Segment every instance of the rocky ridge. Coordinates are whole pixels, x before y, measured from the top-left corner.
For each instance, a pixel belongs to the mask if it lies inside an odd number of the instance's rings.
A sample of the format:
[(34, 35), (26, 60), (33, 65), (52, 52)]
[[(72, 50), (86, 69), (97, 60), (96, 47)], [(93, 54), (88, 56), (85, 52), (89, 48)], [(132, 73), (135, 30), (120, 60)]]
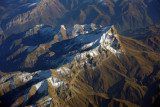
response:
[[(37, 3), (31, 8), (25, 9), (27, 8), (22, 8), (24, 3), (29, 4), (25, 2), (16, 3), (18, 2), (14, 0), (13, 0), (8, 3), (8, 4), (3, 1), (0, 6), (1, 11), (0, 15), (3, 16), (1, 20), (0, 18), (1, 27), (5, 35), (10, 35), (10, 34), (23, 32), (33, 27), (38, 24), (44, 24), (49, 25), (53, 27), (57, 26), (61, 24), (64, 24), (71, 27), (72, 26), (77, 23), (82, 24), (87, 23), (85, 24), (94, 23), (105, 26), (108, 25), (113, 25), (113, 23), (120, 33), (127, 30), (134, 29), (141, 27), (144, 27), (160, 23), (159, 9), (160, 5), (159, 1), (157, 0), (102, 0), (68, 0), (42, 0)], [(14, 7), (10, 5), (13, 1), (15, 2)], [(11, 11), (11, 7), (16, 9), (12, 9)], [(20, 9), (14, 8), (19, 7)], [(21, 11), (24, 10), (26, 11)]]
[[(0, 54), (1, 60), (1, 66), (2, 64), (0, 75), (0, 101), (2, 106), (50, 106), (98, 106), (134, 106), (144, 106), (157, 105), (157, 102), (159, 90), (158, 86), (159, 82), (159, 53), (154, 51), (152, 48), (136, 40), (120, 36), (117, 32), (114, 26), (105, 27), (94, 25), (96, 24), (82, 25), (77, 24), (72, 27), (67, 28), (63, 25), (54, 28), (44, 25), (37, 25), (33, 28), (25, 32), (16, 38), (12, 39), (12, 36), (8, 38), (0, 45), (0, 49), (4, 51)], [(7, 41), (11, 41), (9, 45)]]

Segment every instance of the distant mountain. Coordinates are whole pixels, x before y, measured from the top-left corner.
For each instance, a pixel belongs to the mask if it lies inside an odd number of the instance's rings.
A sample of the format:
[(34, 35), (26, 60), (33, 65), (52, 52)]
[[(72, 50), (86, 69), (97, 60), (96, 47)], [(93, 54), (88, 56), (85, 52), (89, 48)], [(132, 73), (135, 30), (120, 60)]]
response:
[[(0, 15), (2, 16), (1, 23), (1, 27), (3, 30), (4, 31), (10, 32), (12, 35), (13, 31), (15, 33), (19, 33), (28, 29), (28, 28), (32, 28), (34, 25), (38, 24), (42, 24), (42, 23), (50, 25), (55, 25), (56, 22), (57, 24), (58, 18), (62, 17), (66, 11), (66, 10), (62, 4), (57, 0), (38, 0), (38, 1), (33, 0), (32, 2), (27, 0), (23, 1), (22, 0), (18, 1), (16, 0), (12, 0), (10, 1), (3, 1), (2, 0), (2, 4), (0, 4), (3, 10)], [(4, 2), (4, 5), (3, 3)]]
[(154, 50), (160, 52), (160, 25), (154, 25), (144, 28), (140, 28), (133, 30), (129, 30), (123, 33), (123, 34), (127, 36), (141, 41), (147, 45), (151, 46)]
[(66, 27), (62, 25), (55, 28), (45, 25), (37, 25), (23, 33), (12, 35), (2, 40), (0, 47), (0, 86), (0, 106), (4, 107), (13, 106), (61, 106), (82, 107), (94, 106), (101, 107), (106, 106), (111, 107), (116, 106), (122, 106), (137, 107), (141, 106), (148, 107), (152, 106), (157, 107), (159, 106), (160, 78), (160, 53), (153, 48), (142, 42), (131, 38), (120, 36), (114, 26), (104, 27), (92, 24), (81, 25), (77, 24), (72, 27)]
[(54, 27), (61, 24), (64, 24), (71, 27), (75, 24), (94, 23), (105, 26), (108, 25), (113, 25), (113, 23), (120, 33), (126, 30), (149, 26), (155, 24), (159, 24), (160, 22), (160, 4), (159, 0), (34, 0), (30, 1), (26, 0), (22, 1), (23, 0), (16, 1), (18, 0), (11, 0), (9, 1), (3, 0), (1, 1), (0, 2), (0, 16), (2, 16), (0, 19), (1, 27), (3, 31), (3, 33), (8, 34), (18, 33), (23, 32), (33, 27), (37, 24), (45, 24)]

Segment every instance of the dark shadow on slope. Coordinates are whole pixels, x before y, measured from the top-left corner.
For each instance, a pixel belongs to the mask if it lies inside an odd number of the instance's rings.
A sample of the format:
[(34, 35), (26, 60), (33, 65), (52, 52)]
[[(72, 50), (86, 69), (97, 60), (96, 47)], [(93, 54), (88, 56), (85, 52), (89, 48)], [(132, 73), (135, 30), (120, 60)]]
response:
[(158, 62), (155, 66), (154, 64), (154, 68), (152, 73), (144, 79), (143, 84), (147, 86), (148, 86), (148, 90), (145, 96), (144, 95), (144, 99), (143, 100), (148, 103), (144, 103), (143, 106), (145, 107), (152, 107), (150, 106), (159, 107), (160, 105), (160, 101), (159, 103), (160, 96), (159, 94), (160, 90), (159, 86), (160, 82), (159, 78), (158, 75), (159, 77), (160, 67), (160, 62)]
[(0, 5), (0, 6), (5, 7), (6, 10), (1, 12), (0, 15), (3, 15), (5, 11), (5, 19), (2, 21), (1, 26), (3, 29), (3, 30), (7, 30), (6, 27), (7, 27), (6, 25), (10, 20), (11, 22), (12, 18), (19, 14), (22, 14), (28, 11), (30, 11), (36, 7), (38, 5), (31, 6), (27, 7), (29, 6), (25, 6), (29, 3), (34, 3), (35, 0), (34, 1), (32, 0), (27, 0), (27, 1), (25, 0), (21, 1), (13, 0), (7, 1), (3, 0)]
[(21, 66), (25, 60), (28, 54), (28, 52), (26, 51), (22, 53), (21, 53), (12, 59), (8, 61), (4, 60), (6, 61), (0, 62), (1, 65), (0, 68), (3, 72), (12, 72), (20, 70), (22, 70)]
[(33, 75), (33, 79), (27, 82), (26, 84), (15, 89), (13, 89), (9, 92), (2, 96), (0, 96), (0, 102), (1, 100), (0, 107), (8, 107), (12, 105), (17, 99), (18, 98), (25, 94), (27, 94), (32, 86), (35, 84), (48, 78), (51, 76), (51, 72), (49, 71), (44, 71), (40, 72), (41, 73), (35, 75), (34, 77)]
[[(38, 34), (34, 35), (29, 35), (28, 37), (24, 38), (25, 34), (28, 30), (24, 32), (17, 34), (10, 35), (7, 39), (3, 41), (2, 45), (0, 45), (0, 69), (4, 72), (12, 72), (20, 70), (23, 70), (23, 68), (21, 67), (26, 58), (29, 53), (28, 50), (34, 46), (36, 48), (34, 48), (30, 51), (34, 51), (40, 44), (47, 43), (53, 40), (54, 36), (58, 31), (57, 28), (54, 29), (49, 26), (45, 25), (38, 31)], [(23, 50), (24, 46), (33, 46), (31, 47), (30, 47), (26, 50), (24, 52), (22, 51), (16, 56), (13, 58), (7, 61), (7, 58), (12, 55), (20, 49), (21, 50)], [(19, 40), (22, 39), (22, 42), (18, 45), (17, 46), (13, 43), (17, 40)], [(21, 49), (20, 44), (23, 44), (23, 46)], [(12, 47), (12, 48), (9, 47), (13, 46)], [(46, 32), (47, 31), (49, 32)]]
[(26, 46), (33, 46), (41, 44), (47, 43), (53, 40), (55, 34), (56, 34), (60, 31), (55, 28), (54, 30), (51, 26), (46, 25), (44, 26), (37, 31), (37, 34), (30, 35), (23, 39), (22, 43)]
[(37, 104), (35, 103), (42, 98), (43, 98), (48, 95), (48, 84), (46, 79), (44, 82), (39, 88), (35, 94), (36, 95), (34, 95), (24, 103), (18, 107), (22, 107), (20, 106), (24, 107), (22, 106), (28, 106), (33, 104)]
[[(49, 53), (44, 54), (38, 57), (38, 59), (32, 68), (24, 68), (24, 62), (27, 56), (30, 52), (28, 52), (28, 49), (18, 55), (12, 59), (8, 61), (5, 60), (6, 59), (8, 55), (4, 58), (4, 61), (1, 62), (1, 66), (0, 69), (5, 72), (7, 72), (22, 71), (33, 72), (39, 70), (46, 70), (52, 68), (54, 69), (59, 67), (65, 64), (72, 62), (77, 53), (81, 53), (82, 52), (91, 50), (100, 45), (100, 39), (103, 33), (104, 33), (111, 27), (109, 27), (103, 31), (100, 31), (103, 29), (98, 29), (98, 32), (97, 30), (85, 35), (80, 35), (72, 39), (64, 40), (60, 42), (58, 42), (52, 45), (52, 46), (49, 50), (55, 53), (54, 56), (50, 57)], [(25, 40), (25, 44), (23, 41), (22, 44), (29, 45), (38, 45), (44, 42), (49, 42), (49, 41), (53, 39), (53, 35), (50, 35), (49, 40), (47, 36), (47, 40), (43, 39), (46, 38), (44, 34), (44, 38), (39, 38), (37, 38), (38, 42), (33, 41)], [(81, 50), (81, 49), (84, 45), (95, 42), (94, 44), (85, 50)], [(32, 38), (33, 36), (32, 40), (36, 39), (35, 35), (31, 35)], [(34, 51), (38, 46), (34, 48), (30, 51)]]

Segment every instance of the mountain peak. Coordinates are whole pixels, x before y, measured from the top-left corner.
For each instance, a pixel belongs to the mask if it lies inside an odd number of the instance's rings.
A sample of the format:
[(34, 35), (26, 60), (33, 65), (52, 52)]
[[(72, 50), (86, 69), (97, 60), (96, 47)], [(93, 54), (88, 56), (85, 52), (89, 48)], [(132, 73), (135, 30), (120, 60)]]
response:
[[(146, 107), (150, 106), (156, 107), (160, 107), (159, 98), (160, 100), (160, 26), (157, 25), (160, 23), (160, 4), (159, 0), (0, 0), (0, 107), (31, 107), (54, 107), (52, 106), (61, 107), (80, 107), (101, 107), (105, 106), (110, 107)], [(125, 36), (118, 35), (119, 33), (125, 35)]]
[[(71, 106), (80, 105), (79, 101), (84, 105), (95, 102), (95, 98), (103, 99), (103, 102), (99, 101), (97, 103), (103, 104), (101, 103), (110, 101), (109, 97), (118, 99), (122, 92), (125, 99), (124, 101), (113, 99), (115, 104), (120, 103), (127, 105), (131, 105), (138, 104), (141, 99), (145, 97), (143, 93), (147, 93), (142, 81), (146, 80), (144, 76), (151, 75), (150, 69), (145, 69), (146, 65), (153, 70), (151, 59), (154, 63), (154, 58), (158, 59), (159, 55), (155, 53), (154, 54), (150, 48), (135, 40), (120, 36), (114, 26), (103, 27), (92, 23), (93, 24), (86, 24), (82, 25), (78, 24), (68, 28), (63, 25), (53, 28), (51, 26), (41, 25), (37, 25), (31, 29), (17, 36), (14, 40), (9, 38), (0, 45), (0, 64), (0, 84), (0, 105), (7, 106), (30, 106), (28, 105), (37, 106), (47, 105), (54, 106), (52, 105), (60, 106), (67, 105)], [(129, 99), (131, 95), (135, 99)], [(135, 74), (135, 70), (140, 72)], [(147, 65), (150, 61), (151, 65)], [(129, 95), (127, 89), (131, 93)], [(150, 56), (149, 60), (146, 59)], [(119, 90), (117, 92), (117, 86)], [(75, 105), (74, 102), (78, 102)], [(138, 83), (140, 80), (141, 84)]]
[[(110, 26), (106, 27), (99, 26), (92, 23), (93, 24), (86, 24), (82, 25), (76, 24), (72, 27), (67, 28), (63, 25), (58, 26), (60, 27), (54, 28), (41, 24), (42, 25), (37, 25), (33, 28), (27, 31), (22, 38), (13, 41), (12, 45), (9, 47), (11, 50), (17, 47), (18, 49), (14, 54), (10, 54), (6, 59), (8, 60), (12, 60), (20, 54), (23, 53), (23, 55), (27, 49), (27, 53), (28, 52), (26, 57), (23, 62), (24, 64), (22, 68), (29, 68), (35, 66), (36, 62), (40, 60), (44, 60), (44, 66), (49, 66), (46, 68), (50, 68), (51, 65), (53, 69), (54, 68), (57, 68), (68, 63), (76, 61), (78, 58), (78, 61), (85, 59), (89, 59), (86, 57), (90, 56), (90, 58), (96, 57), (96, 56), (100, 55), (102, 50), (108, 51), (116, 56), (120, 56), (119, 55), (122, 51), (122, 47), (120, 44), (119, 37), (116, 30), (114, 26)], [(46, 56), (44, 58), (40, 59), (38, 58), (42, 55)], [(61, 49), (57, 48), (61, 46)], [(49, 60), (46, 63), (45, 60)]]

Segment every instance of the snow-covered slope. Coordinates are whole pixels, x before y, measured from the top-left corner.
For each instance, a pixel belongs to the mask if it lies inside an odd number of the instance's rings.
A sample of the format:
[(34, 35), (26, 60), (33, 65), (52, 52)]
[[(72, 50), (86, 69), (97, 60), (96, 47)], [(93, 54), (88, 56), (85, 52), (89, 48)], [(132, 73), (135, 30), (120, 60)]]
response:
[[(55, 103), (54, 98), (50, 93), (49, 89), (53, 90), (54, 88), (56, 94), (61, 90), (67, 90), (71, 85), (69, 78), (72, 74), (74, 70), (73, 66), (80, 67), (84, 68), (87, 64), (93, 65), (90, 61), (99, 56), (105, 51), (107, 56), (109, 52), (117, 57), (123, 52), (118, 39), (118, 35), (115, 30), (114, 26), (103, 27), (92, 24), (88, 25), (79, 25), (77, 24), (70, 28), (67, 28), (63, 25), (56, 28), (52, 28), (49, 26), (41, 25), (37, 25), (32, 29), (28, 30), (21, 39), (15, 41), (20, 41), (16, 45), (14, 41), (10, 48), (13, 49), (17, 46), (21, 52), (17, 54), (16, 53), (10, 56), (9, 56), (8, 60), (13, 60), (17, 57), (24, 60), (24, 66), (19, 63), (23, 69), (24, 68), (31, 67), (26, 64), (32, 65), (32, 72), (36, 67), (38, 63), (42, 63), (38, 65), (38, 69), (45, 69), (43, 70), (37, 70), (32, 73), (26, 72), (17, 72), (4, 76), (0, 78), (0, 92), (1, 96), (9, 92), (14, 94), (14, 98), (7, 104), (14, 106), (22, 105), (27, 105), (29, 100), (33, 99), (39, 104), (46, 105), (44, 104), (50, 105), (51, 103)], [(25, 58), (18, 55), (22, 53), (23, 54), (28, 54)], [(15, 91), (19, 91), (19, 94), (15, 94), (14, 90)], [(57, 36), (59, 40), (55, 40), (56, 36)], [(36, 103), (30, 103), (28, 104), (34, 105)], [(93, 67), (94, 70), (97, 67)], [(43, 54), (43, 58), (41, 57)], [(75, 68), (78, 70), (80, 69)], [(37, 96), (42, 95), (39, 97)]]
[[(147, 91), (151, 89), (156, 90), (157, 88), (152, 85), (153, 83), (157, 84), (159, 80), (158, 73), (159, 72), (153, 69), (159, 69), (158, 61), (160, 62), (159, 54), (153, 51), (151, 47), (149, 47), (138, 41), (118, 35), (114, 26), (110, 26), (104, 27), (93, 24), (89, 24), (81, 25), (77, 24), (68, 28), (63, 25), (58, 26), (54, 28), (42, 24), (38, 25), (19, 35), (13, 35), (13, 37), (6, 39), (0, 46), (0, 93), (0, 106), (4, 107), (13, 106), (59, 106), (63, 107), (68, 106), (74, 107), (75, 106), (82, 106), (86, 107), (90, 105), (94, 106), (109, 105), (117, 106), (117, 104), (125, 106), (137, 107), (137, 105), (141, 105), (149, 101), (144, 101), (144, 97), (149, 95)], [(149, 81), (145, 78), (152, 78)]]
[[(103, 27), (95, 25), (96, 24), (80, 25), (77, 24), (72, 27), (66, 29), (64, 25), (63, 25), (53, 28), (49, 26), (44, 25), (40, 24), (42, 25), (36, 25), (34, 28), (30, 29), (22, 35), (17, 38), (17, 40), (13, 40), (10, 45), (5, 45), (0, 48), (0, 50), (4, 50), (3, 51), (0, 56), (4, 56), (6, 47), (10, 49), (11, 50), (7, 50), (8, 56), (3, 57), (3, 59), (6, 59), (6, 62), (13, 60), (15, 60), (13, 66), (10, 71), (8, 68), (1, 68), (2, 70), (10, 72), (13, 71), (28, 69), (32, 70), (33, 66), (35, 70), (43, 69), (58, 68), (65, 64), (73, 62), (78, 60), (79, 61), (83, 60), (87, 61), (88, 57), (93, 58), (100, 55), (101, 53), (101, 49), (105, 50), (112, 53), (113, 55), (118, 56), (123, 50), (115, 30), (114, 26)], [(23, 56), (19, 57), (22, 62), (16, 61), (16, 57), (20, 56), (21, 55)], [(3, 66), (9, 66), (4, 64)], [(18, 65), (22, 65), (19, 68)], [(41, 64), (36, 64), (39, 63)]]

